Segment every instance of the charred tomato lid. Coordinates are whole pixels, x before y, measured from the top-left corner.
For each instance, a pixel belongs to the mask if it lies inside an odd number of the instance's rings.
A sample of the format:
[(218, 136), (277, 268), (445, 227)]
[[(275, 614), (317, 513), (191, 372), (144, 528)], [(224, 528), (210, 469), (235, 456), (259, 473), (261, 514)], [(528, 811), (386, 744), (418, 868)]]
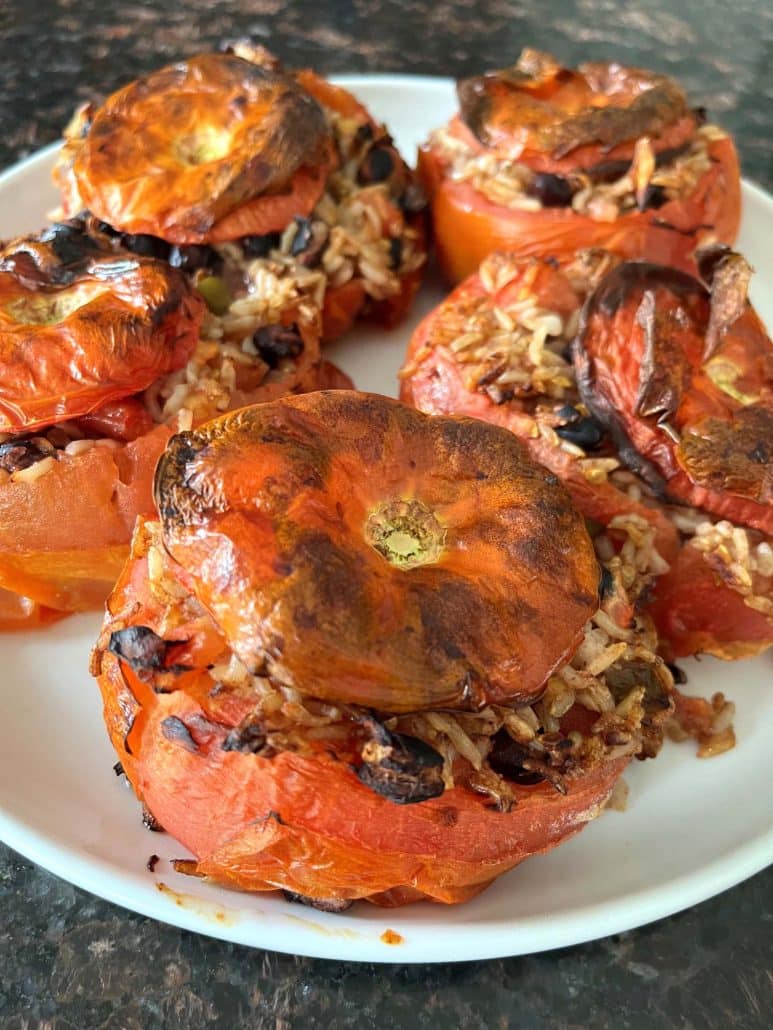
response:
[(471, 418), (430, 418), (385, 397), (331, 390), (247, 408), (173, 438), (157, 469), (155, 495), (168, 553), (192, 576), (196, 595), (212, 614), (231, 647), (248, 668), (309, 695), (396, 712), (443, 707), (476, 707), (489, 701), (518, 702), (537, 696), (551, 672), (575, 651), (585, 623), (597, 607), (598, 565), (584, 524), (557, 478), (531, 461), (511, 433)]
[(581, 64), (577, 69), (566, 68), (553, 56), (526, 47), (513, 66), (458, 81), (461, 120), (480, 143), (517, 160), (545, 154), (557, 162), (569, 157), (578, 168), (597, 162), (601, 156), (625, 157), (620, 148), (629, 145), (630, 150), (638, 137), (651, 137), (654, 150), (677, 147), (687, 141), (697, 127), (697, 116), (690, 111), (683, 89), (667, 76), (613, 62)]
[(329, 136), (322, 108), (294, 79), (268, 60), (261, 65), (228, 53), (207, 53), (179, 62), (137, 79), (109, 97), (94, 114), (74, 159), (73, 171), (82, 200), (89, 210), (115, 228), (132, 233), (150, 233), (178, 243), (178, 234), (205, 235), (217, 221), (246, 200), (284, 190), (301, 166), (314, 167), (327, 160)]

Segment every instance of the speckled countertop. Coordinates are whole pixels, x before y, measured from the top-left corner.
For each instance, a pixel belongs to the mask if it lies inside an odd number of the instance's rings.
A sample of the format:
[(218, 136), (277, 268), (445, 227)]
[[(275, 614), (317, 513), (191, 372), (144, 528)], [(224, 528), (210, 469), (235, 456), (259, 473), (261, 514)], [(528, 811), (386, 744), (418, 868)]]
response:
[[(115, 908), (41, 871), (0, 845), (0, 1025), (4, 1030), (174, 1027), (383, 1027), (603, 1027), (768, 1028), (773, 1004), (773, 869), (695, 909), (656, 924), (597, 943), (540, 956), (439, 967), (374, 966), (296, 958), (254, 951), (189, 934)], [(201, 0), (125, 4), (101, 0), (0, 0), (0, 168), (56, 137), (76, 102), (112, 89), (141, 72), (229, 37), (249, 35), (272, 46), (289, 64), (309, 63), (326, 72), (367, 70), (459, 74), (508, 63), (525, 43), (552, 50), (566, 60), (612, 57), (678, 74), (693, 98), (736, 134), (746, 176), (773, 188), (773, 8), (767, 0), (618, 3), (608, 0), (453, 0), (438, 5), (426, 0), (350, 0), (323, 5), (262, 0)]]

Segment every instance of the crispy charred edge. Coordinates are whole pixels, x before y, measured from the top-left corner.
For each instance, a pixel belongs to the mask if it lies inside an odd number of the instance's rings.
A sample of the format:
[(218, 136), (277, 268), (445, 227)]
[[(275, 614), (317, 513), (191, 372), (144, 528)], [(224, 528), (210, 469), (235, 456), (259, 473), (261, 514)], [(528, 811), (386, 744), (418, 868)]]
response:
[(188, 431), (177, 434), (171, 438), (156, 467), (153, 488), (154, 501), (164, 528), (197, 524), (202, 521), (205, 515), (212, 508), (207, 498), (193, 490), (186, 480), (189, 466), (207, 446), (211, 435), (205, 428), (200, 430)]
[[(588, 352), (585, 345), (593, 316), (597, 314), (610, 319), (633, 296), (639, 291), (644, 297), (648, 289), (664, 287), (680, 297), (695, 295), (709, 296), (706, 287), (692, 276), (679, 270), (646, 262), (624, 262), (610, 271), (586, 300), (581, 311), (577, 334), (570, 347), (580, 396), (587, 409), (608, 431), (623, 462), (643, 479), (662, 500), (667, 494), (665, 479), (653, 463), (639, 454), (627, 433), (622, 419), (608, 398), (597, 391), (594, 359)], [(642, 387), (640, 391), (640, 403), (648, 408), (659, 403), (648, 389), (648, 381), (655, 386), (654, 378), (660, 373), (653, 354), (642, 370)], [(672, 383), (666, 381), (662, 385), (668, 395), (660, 398), (667, 408), (673, 407)]]
[[(558, 160), (586, 144), (599, 143), (607, 149), (647, 134), (658, 133), (687, 113), (689, 109), (685, 94), (675, 81), (666, 76), (631, 68), (626, 70), (631, 75), (646, 76), (653, 86), (633, 100), (627, 107), (590, 108), (540, 132), (540, 144)], [(540, 61), (523, 67), (524, 57), (523, 53), (517, 65), (457, 81), (457, 92), (462, 120), (484, 146), (492, 145), (486, 126), (492, 108), (492, 100), (487, 87), (497, 81), (517, 89), (539, 82), (544, 70)], [(556, 80), (577, 74), (570, 69), (558, 68)], [(590, 66), (580, 65), (578, 72), (594, 67), (597, 71), (605, 66)], [(554, 65), (556, 61), (547, 55), (538, 55)]]
[(397, 804), (414, 804), (439, 796), (444, 792), (445, 786), (442, 775), (443, 763), (442, 755), (425, 742), (417, 738), (390, 731), (374, 717), (366, 717), (361, 721), (370, 734), (370, 739), (362, 749), (363, 763), (355, 771), (361, 782), (376, 793)]
[(178, 309), (194, 296), (190, 284), (181, 270), (173, 267), (165, 261), (131, 252), (99, 232), (93, 231), (82, 219), (71, 219), (52, 224), (40, 233), (19, 237), (6, 244), (0, 252), (0, 271), (11, 275), (27, 290), (70, 287), (87, 276), (110, 284), (138, 270), (152, 268), (163, 276), (166, 286), (164, 300), (149, 312), (149, 322), (155, 328), (162, 324), (169, 313)]

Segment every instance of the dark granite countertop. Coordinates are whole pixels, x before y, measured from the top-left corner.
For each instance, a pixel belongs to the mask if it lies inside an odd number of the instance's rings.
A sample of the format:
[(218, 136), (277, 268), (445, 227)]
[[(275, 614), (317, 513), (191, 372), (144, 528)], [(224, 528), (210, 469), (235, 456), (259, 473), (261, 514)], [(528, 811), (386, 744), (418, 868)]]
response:
[[(120, 910), (56, 879), (0, 845), (0, 1026), (9, 1030), (174, 1027), (286, 1027), (322, 1025), (341, 1027), (681, 1027), (752, 1028), (769, 1026), (773, 999), (773, 869), (694, 909), (651, 926), (592, 944), (533, 957), (435, 967), (375, 966), (297, 958), (250, 950), (193, 935)], [(104, 0), (0, 0), (0, 168), (58, 136), (74, 104), (94, 94), (106, 93), (137, 74), (230, 37), (250, 34), (293, 64), (309, 63), (326, 72), (374, 70), (456, 75), (509, 62), (524, 43), (552, 50), (565, 60), (612, 57), (678, 74), (693, 98), (736, 135), (746, 176), (773, 188), (773, 9), (766, 0), (738, 0), (733, 6), (714, 0), (647, 0), (635, 6), (612, 0), (454, 0), (450, 2), (349, 0), (320, 5), (263, 0), (201, 0), (126, 4)]]

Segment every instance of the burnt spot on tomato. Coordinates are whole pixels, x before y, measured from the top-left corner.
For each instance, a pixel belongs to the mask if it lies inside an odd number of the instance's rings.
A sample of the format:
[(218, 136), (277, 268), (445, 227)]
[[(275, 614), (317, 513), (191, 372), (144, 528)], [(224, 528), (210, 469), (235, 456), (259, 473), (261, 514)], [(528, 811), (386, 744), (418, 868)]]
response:
[(339, 913), (345, 911), (352, 906), (353, 901), (349, 899), (314, 898), (286, 889), (282, 889), (282, 893), (287, 901), (310, 907), (323, 912), (334, 913)]
[(147, 807), (143, 803), (142, 810), (142, 825), (148, 830), (152, 832), (165, 832), (164, 828)]
[(111, 633), (108, 650), (126, 663), (135, 671), (157, 670), (162, 668), (165, 660), (168, 644), (151, 629), (145, 626), (131, 626)]
[(264, 750), (266, 743), (266, 735), (260, 720), (256, 717), (251, 715), (246, 717), (233, 729), (229, 732), (222, 744), (222, 751), (235, 751), (246, 754), (258, 754)]
[(53, 445), (43, 437), (35, 437), (36, 438), (10, 440), (0, 444), (0, 468), (10, 474), (26, 469), (49, 457), (56, 457), (57, 452)]
[(185, 723), (180, 719), (174, 716), (169, 716), (162, 720), (160, 726), (162, 734), (168, 741), (179, 744), (185, 748), (184, 749), (192, 753), (199, 751), (198, 746)]
[(369, 722), (371, 738), (362, 749), (363, 764), (357, 769), (357, 776), (363, 784), (381, 796), (397, 804), (409, 804), (422, 802), (441, 795), (445, 789), (442, 775), (443, 757), (426, 743), (417, 738), (391, 732), (374, 719)]
[(85, 262), (102, 249), (97, 241), (85, 231), (85, 223), (77, 218), (63, 222), (54, 223), (40, 234), (40, 241), (48, 244), (56, 258), (62, 265), (69, 266)]
[(261, 327), (253, 334), (253, 342), (260, 358), (272, 369), (277, 368), (282, 361), (295, 358), (302, 354), (304, 347), (303, 339), (297, 325), (295, 323), (287, 326), (279, 324)]

